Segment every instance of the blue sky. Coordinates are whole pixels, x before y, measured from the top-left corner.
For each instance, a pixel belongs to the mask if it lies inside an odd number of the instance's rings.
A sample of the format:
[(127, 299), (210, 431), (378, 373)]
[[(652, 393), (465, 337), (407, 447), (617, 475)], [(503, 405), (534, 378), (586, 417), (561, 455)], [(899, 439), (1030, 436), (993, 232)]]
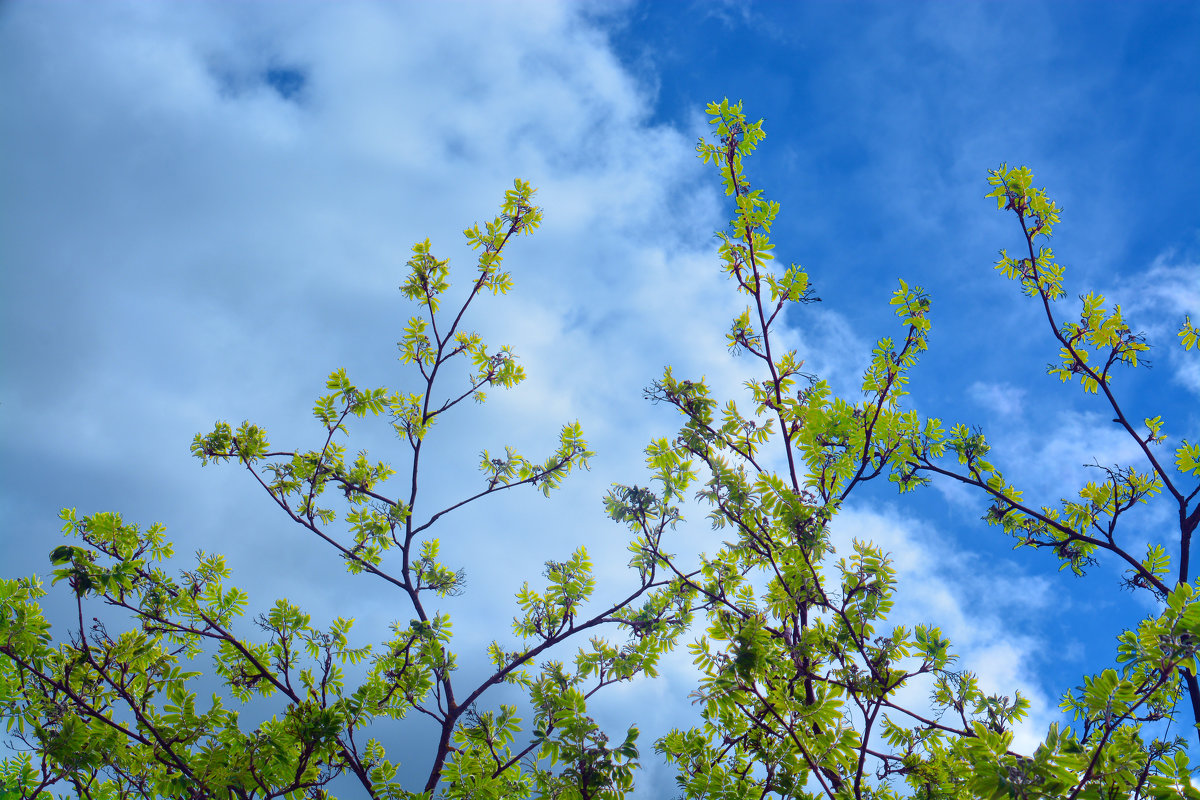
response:
[[(514, 608), (495, 601), (582, 542), (596, 557), (603, 587), (622, 585), (623, 531), (603, 518), (600, 499), (608, 484), (644, 480), (641, 447), (678, 423), (640, 395), (666, 364), (709, 379), (735, 398), (746, 366), (727, 357), (722, 336), (738, 303), (718, 272), (712, 233), (729, 215), (715, 175), (693, 156), (707, 101), (741, 98), (769, 135), (747, 166), (751, 180), (783, 205), (773, 236), (781, 259), (805, 265), (823, 302), (790, 319), (788, 337), (812, 369), (849, 394), (876, 338), (896, 333), (887, 300), (899, 277), (925, 287), (935, 302), (931, 350), (913, 374), (912, 403), (923, 413), (982, 426), (1010, 478), (1043, 503), (1071, 494), (1089, 461), (1112, 464), (1132, 456), (1103, 406), (1043, 374), (1056, 351), (1035, 306), (991, 269), (999, 249), (1020, 244), (1016, 223), (984, 198), (988, 168), (1025, 163), (1064, 209), (1054, 243), (1071, 294), (1106, 293), (1156, 345), (1152, 369), (1119, 378), (1133, 416), (1163, 415), (1174, 437), (1200, 437), (1200, 363), (1168, 346), (1184, 313), (1200, 318), (1200, 14), (1195, 3), (997, 3), (213, 4), (16, 2), (0, 6), (0, 304), (0, 488), (5, 576), (47, 572), (61, 507), (121, 511), (131, 522), (164, 522), (183, 556), (198, 548), (226, 553), (237, 579), (263, 606), (279, 595), (302, 600), (317, 619), (353, 613), (364, 641), (382, 638), (397, 605), (380, 587), (346, 577), (318, 542), (306, 540), (236, 468), (203, 468), (187, 454), (191, 437), (221, 419), (258, 421), (280, 447), (312, 447), (318, 432), (309, 412), (328, 372), (343, 365), (360, 385), (406, 386), (393, 346), (410, 312), (397, 289), (412, 242), (431, 237), (436, 253), (469, 270), (461, 229), (492, 214), (515, 176), (539, 186), (546, 224), (511, 250), (514, 293), (480, 308), (475, 327), (519, 353), (530, 380), (443, 428), (427, 479), (432, 496), (454, 498), (482, 447), (549, 451), (560, 423), (579, 418), (598, 457), (553, 500), (522, 494), (464, 512), (441, 529), (444, 550), (468, 570), (468, 594), (449, 604), (463, 656), (507, 627)], [(1025, 743), (1054, 718), (1059, 694), (1112, 656), (1114, 634), (1153, 609), (1120, 590), (1112, 564), (1076, 580), (979, 523), (983, 503), (948, 486), (900, 499), (885, 487), (865, 494), (838, 520), (837, 536), (875, 538), (893, 554), (902, 575), (896, 621), (942, 624), (970, 667), (997, 689), (1022, 688), (1035, 703)], [(602, 716), (619, 731), (633, 717), (651, 738), (689, 719), (692, 677), (682, 656), (656, 681), (614, 691)], [(401, 461), (384, 425), (355, 429), (349, 445)], [(719, 540), (698, 515), (677, 537), (680, 551), (712, 550)], [(1145, 512), (1128, 535), (1152, 541), (1169, 519), (1162, 510)], [(420, 770), (420, 731), (393, 731), (412, 745), (405, 763)], [(648, 764), (646, 797), (671, 776)]]

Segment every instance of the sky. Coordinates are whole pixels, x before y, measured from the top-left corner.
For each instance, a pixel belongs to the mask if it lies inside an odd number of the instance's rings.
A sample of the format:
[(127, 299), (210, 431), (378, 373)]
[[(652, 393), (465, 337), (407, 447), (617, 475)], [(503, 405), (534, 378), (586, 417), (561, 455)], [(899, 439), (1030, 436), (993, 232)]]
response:
[[(1073, 494), (1093, 463), (1128, 463), (1137, 455), (1110, 423), (1111, 409), (1044, 374), (1056, 351), (1037, 307), (992, 269), (998, 250), (1021, 245), (1018, 224), (986, 198), (988, 169), (1024, 163), (1064, 210), (1052, 247), (1067, 270), (1066, 318), (1083, 292), (1104, 293), (1154, 345), (1152, 368), (1119, 376), (1120, 395), (1135, 418), (1162, 414), (1172, 438), (1200, 438), (1200, 359), (1171, 344), (1185, 313), (1200, 320), (1200, 16), (1195, 3), (543, 3), (31, 3), (0, 4), (0, 505), (3, 576), (49, 573), (48, 551), (61, 542), (59, 508), (118, 512), (135, 524), (164, 523), (184, 566), (195, 549), (223, 553), (256, 609), (288, 596), (321, 620), (354, 615), (359, 641), (381, 640), (404, 607), (379, 584), (345, 575), (327, 549), (295, 528), (237, 467), (199, 466), (188, 444), (217, 420), (258, 422), (281, 449), (314, 448), (322, 431), (310, 412), (329, 372), (344, 366), (358, 386), (412, 387), (394, 349), (412, 309), (398, 291), (412, 244), (427, 238), (464, 281), (475, 263), (460, 231), (492, 216), (515, 177), (535, 185), (546, 222), (507, 252), (516, 287), (473, 308), (471, 324), (493, 343), (513, 345), (529, 379), (459, 414), (436, 431), (424, 478), (431, 504), (463, 495), (482, 447), (548, 454), (561, 424), (579, 419), (596, 458), (549, 500), (517, 493), (456, 513), (439, 529), (444, 556), (467, 571), (467, 594), (448, 602), (463, 663), (507, 629), (516, 604), (499, 602), (582, 543), (595, 558), (601, 595), (627, 584), (624, 530), (604, 518), (600, 499), (612, 483), (645, 483), (644, 445), (677, 429), (679, 420), (641, 395), (669, 363), (678, 375), (703, 375), (726, 397), (738, 399), (748, 365), (728, 356), (723, 336), (740, 303), (719, 271), (713, 235), (732, 215), (715, 171), (694, 157), (708, 101), (740, 98), (769, 135), (746, 165), (750, 181), (782, 206), (772, 237), (780, 260), (804, 265), (822, 302), (789, 317), (783, 336), (812, 370), (852, 399), (875, 340), (900, 333), (887, 302), (899, 279), (922, 286), (934, 300), (930, 351), (912, 373), (910, 404), (921, 413), (982, 428), (1005, 475), (1042, 504)], [(1060, 694), (1112, 660), (1115, 635), (1155, 609), (1118, 587), (1120, 569), (1105, 560), (1083, 580), (982, 524), (982, 499), (941, 484), (914, 496), (872, 487), (835, 521), (834, 541), (870, 538), (891, 553), (900, 575), (894, 622), (939, 624), (988, 689), (1025, 692), (1033, 707), (1016, 743), (1030, 749), (1058, 716)], [(646, 762), (638, 797), (666, 796), (672, 775), (652, 757), (652, 739), (693, 719), (689, 658), (670, 658), (660, 679), (616, 688), (596, 713), (614, 733), (637, 720)], [(403, 467), (404, 453), (384, 421), (352, 427), (349, 446)], [(404, 769), (418, 775), (433, 747), (419, 728), (395, 727), (382, 735), (403, 744)], [(697, 513), (674, 534), (679, 553), (716, 550), (721, 540)], [(1131, 522), (1128, 542), (1160, 541), (1171, 511), (1155, 504)], [(66, 599), (57, 586), (46, 606), (60, 615)]]

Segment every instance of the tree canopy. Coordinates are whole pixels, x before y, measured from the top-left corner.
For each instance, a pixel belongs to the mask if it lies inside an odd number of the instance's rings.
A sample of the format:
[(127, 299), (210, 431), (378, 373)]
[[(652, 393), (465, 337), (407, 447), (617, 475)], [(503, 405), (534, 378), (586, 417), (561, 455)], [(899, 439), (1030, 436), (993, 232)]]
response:
[[(579, 420), (563, 424), (556, 450), (542, 458), (482, 451), (478, 477), (461, 479), (459, 501), (433, 508), (421, 491), (421, 460), (438, 425), (526, 377), (514, 353), (469, 330), (472, 308), (513, 286), (503, 260), (517, 236), (534, 232), (542, 218), (531, 186), (517, 179), (494, 219), (463, 232), (478, 258), (462, 303), (447, 303), (452, 271), (425, 240), (414, 245), (401, 292), (417, 308), (398, 345), (410, 378), (403, 389), (361, 387), (337, 369), (312, 410), (320, 428), (308, 447), (275, 448), (262, 425), (218, 423), (191, 444), (200, 463), (239, 465), (293, 523), (327, 544), (340, 566), (404, 603), (390, 629), (361, 646), (349, 616), (318, 628), (300, 606), (284, 599), (247, 625), (248, 598), (218, 554), (202, 553), (181, 570), (161, 524), (143, 528), (114, 513), (61, 512), (69, 542), (52, 550), (53, 580), (73, 592), (78, 619), (57, 637), (38, 604), (46, 590), (37, 576), (0, 581), (0, 698), (12, 750), (0, 768), (0, 791), (14, 797), (322, 798), (336, 790), (373, 798), (619, 798), (630, 794), (650, 749), (675, 768), (681, 798), (992, 798), (1198, 797), (1187, 749), (1200, 730), (1200, 611), (1189, 576), (1190, 539), (1200, 522), (1200, 444), (1173, 438), (1164, 417), (1130, 409), (1120, 396), (1119, 371), (1144, 365), (1149, 344), (1098, 294), (1085, 294), (1079, 311), (1062, 312), (1066, 275), (1048, 245), (1061, 211), (1025, 168), (1002, 165), (987, 174), (988, 195), (1017, 225), (995, 268), (1041, 309), (1061, 356), (1049, 373), (1096, 397), (1140, 453), (1137, 463), (1106, 465), (1069, 500), (1030, 499), (1006, 480), (981, 429), (923, 416), (905, 404), (910, 371), (927, 347), (935, 300), (902, 279), (891, 298), (898, 332), (878, 340), (856, 396), (841, 397), (782, 343), (781, 329), (817, 297), (803, 268), (776, 266), (770, 232), (780, 208), (749, 183), (744, 163), (766, 136), (736, 102), (708, 106), (712, 137), (697, 153), (720, 172), (734, 215), (719, 237), (718, 263), (747, 305), (728, 328), (728, 348), (756, 369), (741, 401), (718, 397), (702, 378), (666, 371), (645, 390), (648, 400), (677, 410), (682, 425), (645, 448), (650, 476), (613, 488), (604, 500), (609, 517), (628, 528), (632, 591), (611, 597), (597, 583), (586, 547), (548, 555), (543, 575), (517, 589), (512, 630), (480, 652), (456, 648), (441, 599), (464, 592), (462, 571), (442, 559), (439, 534), (447, 514), (525, 485), (548, 496), (591, 457)], [(1023, 548), (1043, 551), (1077, 576), (1104, 558), (1124, 568), (1124, 588), (1147, 596), (1157, 611), (1120, 635), (1111, 662), (1094, 664), (1061, 702), (1070, 722), (1051, 726), (1033, 753), (1013, 750), (1013, 728), (1029, 711), (1021, 693), (989, 694), (961, 667), (936, 618), (910, 629), (889, 624), (898, 575), (885, 550), (864, 538), (835, 553), (828, 527), (854, 493), (873, 481), (891, 483), (904, 496), (938, 480), (956, 481), (976, 494), (985, 520)], [(614, 683), (654, 679), (663, 654), (685, 647), (698, 668), (694, 720), (646, 746), (634, 720), (620, 731), (602, 730), (593, 713)], [(389, 719), (435, 731), (437, 748), (421, 785), (402, 785), (379, 730)], [(381, 416), (390, 424), (401, 447), (402, 467), (346, 451), (351, 425)], [(683, 508), (694, 497), (726, 539), (714, 554), (682, 555)], [(1178, 532), (1141, 552), (1119, 522), (1151, 505), (1165, 507)], [(270, 703), (275, 714), (257, 727), (242, 724), (238, 708), (251, 700)], [(1200, 330), (1182, 319), (1175, 345), (1192, 352)], [(467, 659), (485, 666), (483, 680), (465, 680), (458, 668)], [(466, 385), (447, 381), (459, 364), (468, 365)], [(522, 703), (504, 702), (503, 686), (523, 693)], [(914, 705), (913, 686), (930, 688)]]

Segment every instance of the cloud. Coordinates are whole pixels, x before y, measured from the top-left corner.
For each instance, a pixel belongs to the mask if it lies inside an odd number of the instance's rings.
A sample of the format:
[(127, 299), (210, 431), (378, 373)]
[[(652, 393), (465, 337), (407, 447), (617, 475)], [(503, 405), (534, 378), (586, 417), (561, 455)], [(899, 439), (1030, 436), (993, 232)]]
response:
[(1174, 250), (1169, 250), (1156, 256), (1148, 268), (1141, 273), (1120, 279), (1112, 291), (1115, 299), (1124, 303), (1124, 310), (1132, 322), (1138, 315), (1144, 318), (1137, 321), (1153, 334), (1163, 334), (1177, 327), (1173, 316), (1200, 315), (1200, 263), (1183, 257)]
[(1200, 396), (1200, 361), (1193, 352), (1184, 352), (1178, 345), (1177, 333), (1184, 318), (1189, 316), (1195, 325), (1200, 318), (1200, 264), (1171, 249), (1157, 255), (1149, 267), (1140, 273), (1119, 279), (1110, 291), (1111, 299), (1122, 304), (1123, 315), (1133, 330), (1144, 332), (1155, 347), (1151, 352), (1152, 357), (1164, 353), (1174, 381), (1195, 395)]
[(974, 381), (968, 389), (968, 395), (978, 404), (988, 410), (1002, 417), (1009, 417), (1019, 415), (1022, 410), (1022, 402), (1025, 394), (1024, 390), (1007, 383), (991, 383), (979, 381)]

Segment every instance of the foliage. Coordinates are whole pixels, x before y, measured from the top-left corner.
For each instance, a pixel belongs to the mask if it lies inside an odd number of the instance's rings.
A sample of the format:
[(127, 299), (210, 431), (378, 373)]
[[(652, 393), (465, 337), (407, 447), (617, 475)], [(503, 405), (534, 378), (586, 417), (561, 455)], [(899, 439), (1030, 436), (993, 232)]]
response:
[[(1177, 474), (1162, 466), (1153, 449), (1162, 439), (1160, 418), (1146, 419), (1147, 434), (1134, 429), (1111, 389), (1113, 367), (1136, 366), (1147, 345), (1100, 296), (1087, 295), (1079, 322), (1057, 323), (1050, 305), (1063, 295), (1063, 270), (1047, 247), (1033, 253), (1035, 237), (1049, 237), (1060, 212), (1024, 169), (999, 168), (988, 178), (1002, 209), (1015, 211), (1027, 241), (1029, 259), (1002, 258), (997, 268), (1041, 301), (1063, 353), (1050, 372), (1068, 381), (1079, 375), (1085, 391), (1102, 393), (1147, 458), (1148, 472), (1127, 465), (1104, 469), (1106, 481), (1085, 485), (1078, 500), (1034, 511), (986, 458), (989, 446), (982, 434), (961, 424), (950, 427), (902, 408), (908, 371), (926, 348), (931, 302), (921, 289), (901, 281), (891, 300), (902, 328), (899, 337), (880, 339), (862, 379), (862, 399), (835, 398), (826, 382), (805, 376), (795, 352), (781, 352), (776, 331), (791, 306), (810, 301), (808, 279), (800, 267), (774, 268), (769, 231), (779, 207), (749, 185), (741, 164), (766, 134), (736, 106), (723, 101), (708, 108), (719, 143), (699, 143), (700, 158), (718, 165), (737, 213), (720, 237), (723, 266), (749, 304), (729, 329), (729, 347), (756, 360), (759, 378), (748, 383), (751, 412), (713, 398), (703, 381), (677, 380), (669, 369), (649, 395), (678, 408), (687, 421), (674, 441), (660, 440), (648, 450), (660, 484), (677, 493), (695, 475), (715, 526), (732, 531), (722, 550), (703, 560), (699, 581), (677, 574), (699, 594), (708, 629), (691, 650), (703, 675), (699, 692), (702, 725), (670, 733), (656, 747), (680, 769), (680, 785), (687, 798), (763, 797), (896, 797), (902, 782), (917, 797), (1147, 797), (1195, 795), (1184, 741), (1148, 739), (1145, 724), (1174, 716), (1184, 683), (1200, 722), (1195, 673), (1200, 614), (1187, 573), (1190, 538), (1200, 516), (1196, 490), (1179, 489), (1180, 481), (1196, 474), (1193, 445), (1183, 441), (1175, 451)], [(827, 526), (854, 490), (883, 475), (905, 493), (929, 482), (930, 474), (956, 479), (987, 494), (991, 505), (986, 518), (1029, 547), (1050, 548), (1064, 564), (1081, 574), (1098, 551), (1107, 551), (1129, 564), (1127, 582), (1164, 602), (1162, 613), (1119, 637), (1116, 669), (1104, 669), (1062, 700), (1075, 725), (1051, 731), (1031, 756), (1011, 752), (1013, 727), (1029, 709), (1026, 698), (984, 694), (973, 674), (956, 669), (950, 644), (937, 627), (882, 627), (892, 604), (896, 573), (877, 545), (855, 540), (852, 552), (834, 562)], [(1178, 509), (1180, 557), (1176, 579), (1167, 579), (1170, 559), (1160, 544), (1139, 561), (1117, 540), (1116, 519), (1164, 491)], [(933, 679), (932, 711), (906, 706), (900, 691), (923, 675)], [(1189, 320), (1180, 334), (1185, 348), (1195, 342)]]
[[(477, 271), (460, 307), (446, 315), (441, 308), (450, 286), (448, 262), (433, 256), (428, 239), (414, 246), (402, 292), (424, 311), (410, 320), (399, 343), (400, 359), (420, 376), (416, 393), (357, 387), (340, 368), (330, 376), (313, 412), (322, 429), (316, 449), (273, 451), (264, 429), (247, 421), (236, 428), (223, 422), (193, 440), (192, 451), (203, 464), (235, 461), (243, 467), (288, 517), (331, 547), (350, 573), (381, 581), (407, 603), (412, 617), (394, 622), (390, 637), (372, 646), (351, 643), (353, 620), (340, 618), (320, 630), (299, 607), (283, 599), (256, 620), (256, 639), (237, 629), (250, 598), (233, 584), (222, 557), (198, 553), (195, 566), (172, 578), (164, 569), (173, 552), (160, 525), (143, 531), (109, 512), (82, 517), (64, 510), (64, 530), (75, 542), (53, 550), (54, 583), (65, 580), (76, 596), (78, 623), (56, 647), (37, 602), (44, 592), (36, 577), (2, 582), (0, 697), (10, 734), (21, 747), (2, 767), (6, 790), (30, 798), (62, 787), (82, 797), (324, 797), (332, 779), (347, 775), (371, 798), (457, 797), (617, 797), (630, 788), (639, 755), (634, 727), (614, 746), (587, 713), (587, 700), (603, 687), (649, 672), (688, 625), (687, 595), (661, 576), (653, 552), (670, 518), (633, 545), (638, 579), (632, 593), (584, 611), (595, 589), (585, 548), (546, 565), (544, 587), (519, 590), (514, 646), (489, 645), (490, 672), (473, 686), (457, 679), (458, 655), (451, 647), (451, 619), (432, 604), (464, 590), (464, 572), (441, 562), (434, 524), (466, 504), (525, 485), (548, 495), (591, 456), (578, 422), (563, 426), (555, 453), (537, 462), (506, 447), (503, 455), (481, 454), (482, 484), (440, 511), (424, 511), (417, 473), (435, 424), (468, 397), (484, 403), (487, 388), (511, 388), (525, 377), (510, 348), (492, 349), (461, 324), (476, 297), (507, 292), (513, 280), (501, 265), (510, 238), (534, 230), (542, 219), (530, 186), (518, 180), (495, 220), (465, 230), (467, 242), (479, 252)], [(404, 789), (395, 781), (397, 765), (370, 731), (373, 723), (415, 714), (429, 721), (438, 747), (423, 787)], [(386, 494), (382, 486), (397, 470), (360, 452), (351, 459), (341, 441), (353, 419), (385, 415), (410, 454), (399, 496)], [(220, 694), (203, 703), (197, 688), (205, 655), (228, 696), (240, 702), (269, 697), (279, 711), (269, 721), (248, 732)], [(532, 727), (523, 727), (515, 705), (483, 706), (502, 684), (524, 689), (533, 714)], [(136, 624), (118, 635), (84, 609), (97, 602), (125, 611)], [(439, 380), (456, 360), (470, 364), (466, 388), (445, 393)], [(550, 658), (586, 634), (591, 638), (567, 661)], [(616, 626), (628, 634), (616, 644), (598, 634)]]
[[(490, 643), (486, 678), (470, 686), (459, 680), (450, 619), (434, 603), (465, 591), (464, 573), (442, 561), (434, 527), (444, 515), (491, 495), (528, 484), (548, 495), (591, 456), (578, 422), (563, 427), (555, 453), (538, 462), (511, 450), (481, 454), (482, 485), (432, 514), (418, 487), (419, 464), (435, 425), (464, 400), (518, 384), (525, 375), (509, 348), (491, 349), (461, 326), (475, 297), (512, 287), (501, 261), (510, 238), (540, 223), (530, 187), (518, 180), (495, 220), (464, 232), (480, 258), (464, 302), (445, 314), (450, 268), (424, 241), (414, 246), (402, 292), (423, 309), (404, 329), (399, 353), (417, 376), (415, 393), (359, 388), (339, 369), (313, 410), (322, 430), (314, 450), (276, 451), (259, 425), (220, 423), (192, 443), (200, 462), (239, 463), (292, 521), (331, 546), (352, 574), (390, 587), (411, 611), (379, 645), (352, 644), (352, 620), (339, 618), (320, 630), (300, 608), (283, 599), (257, 619), (258, 638), (237, 629), (250, 598), (233, 585), (222, 557), (202, 553), (175, 578), (165, 571), (173, 553), (160, 525), (143, 531), (114, 514), (62, 515), (71, 543), (53, 550), (54, 582), (66, 581), (77, 599), (77, 624), (56, 645), (38, 602), (45, 592), (36, 578), (1, 581), (0, 700), (17, 753), (0, 766), (4, 789), (23, 798), (58, 792), (89, 797), (325, 797), (334, 778), (353, 780), (369, 798), (621, 798), (631, 791), (640, 757), (635, 726), (614, 743), (588, 713), (588, 701), (604, 687), (655, 672), (696, 618), (698, 638), (687, 646), (699, 672), (697, 725), (667, 733), (654, 747), (675, 769), (685, 798), (1018, 798), (1197, 797), (1184, 741), (1153, 738), (1186, 695), (1200, 723), (1196, 670), (1200, 606), (1188, 575), (1191, 536), (1200, 521), (1200, 445), (1182, 441), (1164, 458), (1167, 425), (1160, 416), (1130, 417), (1113, 391), (1116, 367), (1144, 365), (1145, 342), (1101, 296), (1085, 295), (1078, 321), (1059, 322), (1054, 305), (1065, 296), (1064, 271), (1046, 246), (1060, 211), (1024, 168), (993, 170), (990, 196), (1019, 220), (1028, 257), (1002, 256), (997, 268), (1041, 305), (1061, 353), (1050, 373), (1104, 399), (1146, 463), (1106, 467), (1070, 501), (1033, 505), (999, 472), (982, 432), (904, 409), (908, 373), (927, 346), (932, 302), (921, 288), (901, 281), (891, 300), (901, 328), (877, 343), (857, 398), (840, 398), (780, 344), (780, 326), (815, 297), (803, 268), (775, 266), (770, 230), (780, 207), (750, 186), (742, 164), (766, 135), (735, 103), (708, 107), (717, 140), (699, 144), (700, 158), (718, 167), (736, 214), (719, 238), (722, 267), (748, 305), (728, 329), (729, 348), (757, 366), (744, 408), (716, 397), (703, 379), (679, 379), (669, 367), (646, 394), (683, 415), (679, 434), (649, 444), (650, 486), (615, 486), (604, 499), (609, 517), (631, 528), (631, 593), (599, 602), (586, 549), (546, 562), (544, 588), (520, 587), (513, 645)], [(1153, 596), (1161, 611), (1119, 637), (1116, 658), (1062, 699), (1071, 724), (1053, 726), (1033, 754), (1012, 751), (1013, 730), (1029, 710), (1025, 697), (985, 694), (937, 626), (888, 627), (898, 575), (878, 545), (856, 539), (850, 552), (835, 554), (828, 528), (853, 492), (880, 478), (907, 494), (936, 478), (959, 482), (986, 496), (986, 519), (1024, 547), (1046, 550), (1077, 575), (1104, 557), (1126, 565), (1126, 587)], [(423, 786), (404, 788), (372, 726), (411, 714), (433, 731), (438, 746)], [(384, 491), (397, 470), (360, 452), (351, 460), (340, 440), (354, 419), (386, 415), (409, 455), (399, 493)], [(1152, 502), (1170, 503), (1179, 520), (1178, 565), (1160, 542), (1138, 557), (1118, 534), (1118, 519)], [(664, 548), (664, 536), (693, 495), (729, 539), (691, 566)], [(228, 702), (273, 702), (274, 717), (247, 731)], [(98, 603), (124, 611), (130, 629), (116, 634), (84, 609)], [(470, 363), (467, 387), (446, 393), (440, 380), (455, 360)], [(225, 693), (199, 700), (204, 657)], [(932, 685), (929, 704), (906, 704), (912, 685)], [(1185, 351), (1197, 345), (1198, 332), (1188, 318), (1178, 334)], [(498, 702), (501, 684), (523, 691), (524, 704)]]

